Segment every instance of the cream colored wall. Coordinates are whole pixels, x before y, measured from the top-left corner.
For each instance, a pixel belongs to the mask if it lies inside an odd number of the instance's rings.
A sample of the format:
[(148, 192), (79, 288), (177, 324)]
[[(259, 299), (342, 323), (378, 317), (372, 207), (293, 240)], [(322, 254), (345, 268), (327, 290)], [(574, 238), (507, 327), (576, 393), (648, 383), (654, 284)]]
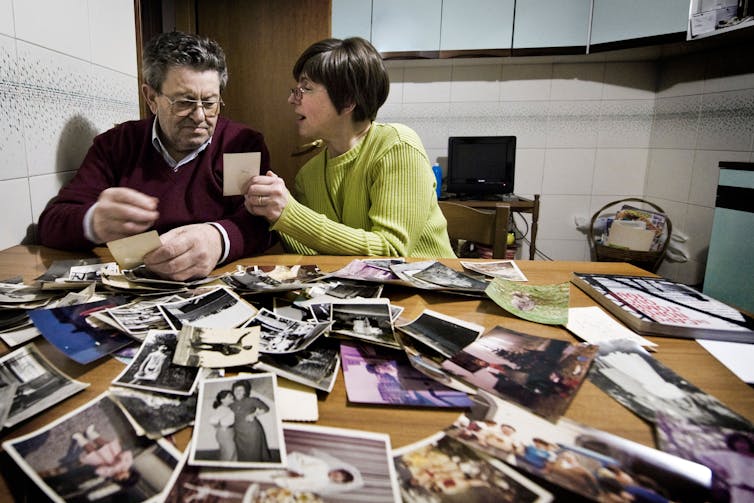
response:
[(130, 0), (0, 0), (0, 102), (0, 119), (4, 132), (0, 140), (0, 212), (5, 218), (0, 230), (0, 249), (31, 239), (32, 227), (47, 202), (75, 172), (95, 135), (122, 121), (138, 118), (138, 88), (133, 4)]

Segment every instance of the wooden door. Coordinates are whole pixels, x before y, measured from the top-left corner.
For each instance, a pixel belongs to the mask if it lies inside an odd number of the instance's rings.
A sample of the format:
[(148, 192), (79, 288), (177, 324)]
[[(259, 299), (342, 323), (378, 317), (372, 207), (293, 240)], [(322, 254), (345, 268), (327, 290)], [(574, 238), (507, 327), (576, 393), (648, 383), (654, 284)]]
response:
[(297, 135), (292, 108), (287, 102), (289, 90), (293, 85), (292, 68), (300, 53), (313, 42), (329, 37), (331, 30), (331, 0), (196, 0), (196, 32), (219, 42), (226, 52), (229, 71), (229, 82), (223, 98), (226, 104), (223, 112), (225, 116), (242, 122), (262, 132), (270, 149), (272, 169), (291, 187), (297, 170), (310, 156), (292, 157), (291, 153), (306, 141)]

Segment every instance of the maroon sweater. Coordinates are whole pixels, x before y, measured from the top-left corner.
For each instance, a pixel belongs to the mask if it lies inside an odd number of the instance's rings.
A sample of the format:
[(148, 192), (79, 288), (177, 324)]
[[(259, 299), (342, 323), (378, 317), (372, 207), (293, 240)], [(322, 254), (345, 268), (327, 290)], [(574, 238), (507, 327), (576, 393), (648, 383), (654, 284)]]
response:
[(236, 122), (220, 117), (217, 122), (211, 142), (194, 160), (173, 171), (153, 145), (151, 139), (153, 119), (126, 122), (97, 136), (76, 175), (49, 203), (39, 218), (38, 231), (41, 244), (49, 247), (74, 250), (89, 250), (95, 245), (84, 236), (83, 219), (86, 212), (96, 201), (101, 191), (110, 187), (128, 187), (159, 199), (159, 217), (153, 228), (160, 234), (177, 227), (195, 223), (216, 222), (226, 230), (230, 244), (227, 262), (264, 252), (273, 242), (268, 223), (263, 218), (251, 215), (245, 208), (243, 196), (223, 196), (223, 153), (261, 152), (261, 174), (269, 170), (270, 158), (262, 134)]

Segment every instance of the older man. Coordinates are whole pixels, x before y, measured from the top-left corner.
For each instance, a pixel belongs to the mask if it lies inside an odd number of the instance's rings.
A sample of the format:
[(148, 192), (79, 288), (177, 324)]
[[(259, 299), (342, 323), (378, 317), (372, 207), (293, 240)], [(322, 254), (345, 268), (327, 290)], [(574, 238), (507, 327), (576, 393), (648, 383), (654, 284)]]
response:
[(221, 95), (228, 78), (224, 52), (215, 41), (193, 35), (174, 32), (157, 35), (144, 49), (142, 93), (154, 116), (143, 120), (126, 122), (96, 137), (76, 175), (47, 206), (39, 220), (40, 244), (61, 249), (86, 249), (116, 239), (155, 229), (161, 234), (162, 246), (145, 256), (145, 265), (161, 276), (178, 280), (206, 276), (220, 263), (263, 252), (273, 243), (267, 222), (245, 210), (243, 196), (223, 196), (223, 153), (261, 152), (261, 169), (264, 173), (269, 167), (269, 153), (261, 134), (239, 123), (220, 117)]

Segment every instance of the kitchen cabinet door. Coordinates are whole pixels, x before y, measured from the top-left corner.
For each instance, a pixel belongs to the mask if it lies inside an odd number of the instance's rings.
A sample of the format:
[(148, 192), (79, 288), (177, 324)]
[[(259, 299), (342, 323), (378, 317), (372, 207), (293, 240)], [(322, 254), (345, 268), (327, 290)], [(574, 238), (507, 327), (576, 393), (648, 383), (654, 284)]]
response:
[(594, 0), (590, 45), (634, 39), (682, 32), (686, 33), (689, 13), (689, 0)]
[(515, 10), (515, 20), (513, 38), (513, 49), (558, 47), (587, 47), (588, 39), (591, 0), (517, 0)]
[(372, 0), (332, 0), (332, 37), (342, 39), (357, 36), (371, 41)]
[(442, 0), (442, 25), (440, 50), (499, 49), (509, 49), (511, 45), (513, 25), (514, 0)]
[(442, 5), (442, 0), (374, 0), (372, 8), (372, 42), (379, 52), (434, 51), (439, 51)]

